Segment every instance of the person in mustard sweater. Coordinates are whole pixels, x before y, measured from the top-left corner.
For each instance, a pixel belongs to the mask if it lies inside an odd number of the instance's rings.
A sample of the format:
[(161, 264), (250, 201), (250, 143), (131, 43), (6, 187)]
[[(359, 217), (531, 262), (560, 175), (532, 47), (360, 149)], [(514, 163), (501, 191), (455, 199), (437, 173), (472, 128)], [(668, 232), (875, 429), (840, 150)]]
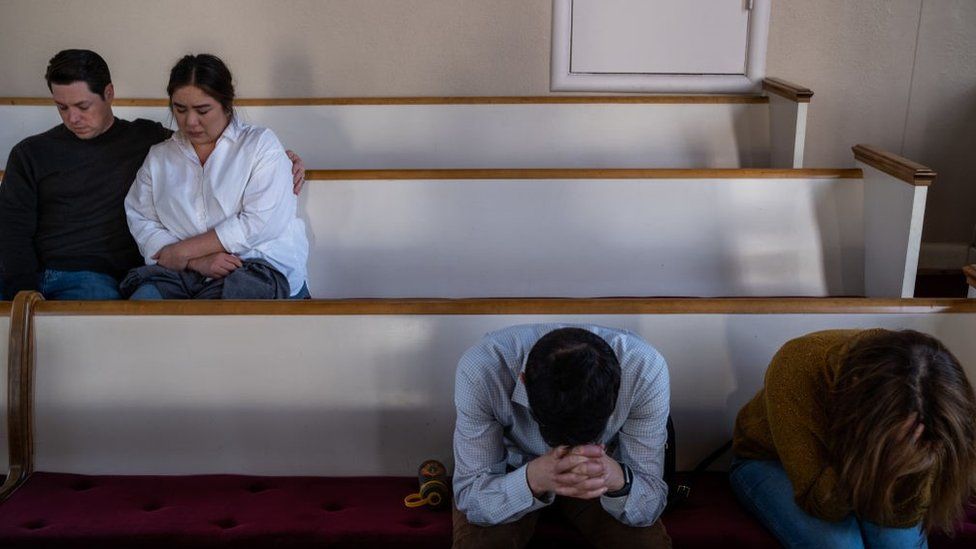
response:
[(817, 332), (789, 341), (776, 353), (766, 372), (764, 388), (738, 413), (734, 434), (734, 459), (730, 472), (730, 482), (740, 501), (787, 547), (927, 547), (926, 532), (940, 528), (950, 533), (962, 517), (964, 506), (976, 488), (976, 399), (973, 388), (955, 357), (937, 340), (920, 332), (877, 330), (836, 330)]

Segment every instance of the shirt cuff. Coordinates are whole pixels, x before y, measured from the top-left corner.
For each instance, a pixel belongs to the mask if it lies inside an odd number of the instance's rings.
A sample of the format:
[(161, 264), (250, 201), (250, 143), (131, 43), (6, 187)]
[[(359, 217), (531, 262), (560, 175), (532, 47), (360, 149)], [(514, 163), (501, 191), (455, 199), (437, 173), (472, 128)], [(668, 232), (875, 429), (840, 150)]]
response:
[(617, 497), (611, 497), (604, 495), (600, 497), (600, 501), (601, 505), (606, 512), (618, 520), (624, 515), (625, 508), (631, 494), (629, 494)]
[(518, 512), (521, 516), (552, 504), (556, 494), (546, 492), (541, 498), (535, 497), (529, 486), (527, 478), (527, 464), (505, 476), (503, 481), (505, 493), (511, 494), (514, 500), (519, 502), (519, 508), (528, 503), (528, 507)]
[(148, 239), (145, 246), (145, 263), (148, 265), (153, 265), (158, 262), (152, 258), (161, 251), (165, 246), (180, 242), (180, 240), (176, 238), (171, 234), (165, 231), (159, 231)]
[(247, 251), (248, 247), (245, 235), (240, 220), (237, 216), (233, 216), (218, 224), (214, 229), (220, 243), (227, 252), (233, 254), (240, 254)]

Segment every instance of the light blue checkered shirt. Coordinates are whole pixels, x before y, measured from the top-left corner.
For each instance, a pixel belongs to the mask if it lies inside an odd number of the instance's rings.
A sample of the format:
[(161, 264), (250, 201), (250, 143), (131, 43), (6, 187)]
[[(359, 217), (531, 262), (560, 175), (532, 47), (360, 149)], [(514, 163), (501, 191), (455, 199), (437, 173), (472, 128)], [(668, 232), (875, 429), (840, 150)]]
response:
[(618, 357), (621, 368), (621, 382), (617, 403), (599, 442), (606, 444), (614, 459), (629, 466), (635, 474), (629, 495), (615, 498), (601, 496), (602, 507), (622, 523), (633, 526), (647, 526), (657, 520), (666, 505), (667, 487), (663, 479), (664, 451), (667, 437), (666, 422), (669, 411), (669, 377), (665, 359), (642, 338), (630, 332), (605, 327), (558, 324), (536, 324), (515, 326), (490, 333), (462, 356), (457, 369), (455, 396), (457, 419), (454, 437), (455, 468), (453, 482), (455, 503), (472, 523), (489, 525), (514, 521), (531, 512), (551, 504), (555, 496), (547, 494), (540, 499), (533, 497), (526, 478), (526, 464), (549, 450), (531, 416), (525, 386), (519, 378), (530, 350), (538, 339), (554, 329), (571, 326), (589, 330), (607, 341)]

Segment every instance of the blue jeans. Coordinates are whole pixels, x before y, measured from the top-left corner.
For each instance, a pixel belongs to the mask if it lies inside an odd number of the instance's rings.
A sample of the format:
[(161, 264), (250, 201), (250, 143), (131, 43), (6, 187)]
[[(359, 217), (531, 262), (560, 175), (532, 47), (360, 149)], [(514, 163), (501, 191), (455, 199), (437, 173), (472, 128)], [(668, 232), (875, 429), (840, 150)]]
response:
[(42, 273), (39, 290), (47, 300), (118, 300), (122, 298), (118, 290), (119, 281), (110, 275), (92, 271), (63, 271), (48, 269)]
[(857, 518), (852, 514), (838, 522), (829, 522), (809, 515), (796, 504), (792, 484), (780, 462), (773, 460), (753, 460), (736, 458), (733, 462), (729, 476), (732, 487), (738, 498), (774, 535), (787, 548), (866, 548), (870, 549), (927, 548), (927, 541), (920, 527), (900, 528), (883, 527)]

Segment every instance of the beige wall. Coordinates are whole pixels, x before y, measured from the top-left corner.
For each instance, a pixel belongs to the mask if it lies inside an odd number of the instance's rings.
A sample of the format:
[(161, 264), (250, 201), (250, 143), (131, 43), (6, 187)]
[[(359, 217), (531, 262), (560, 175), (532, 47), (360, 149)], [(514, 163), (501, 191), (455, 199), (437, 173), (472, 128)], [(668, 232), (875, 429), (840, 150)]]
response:
[(766, 73), (805, 84), (816, 92), (810, 108), (805, 163), (811, 167), (851, 165), (850, 145), (857, 143), (873, 143), (927, 165), (940, 173), (929, 194), (923, 238), (927, 242), (969, 243), (976, 221), (976, 30), (976, 1), (966, 0), (776, 0), (773, 5)]
[[(241, 97), (430, 95), (549, 95), (550, 0), (156, 0), (0, 0), (0, 64), (4, 69), (0, 96), (45, 96), (42, 72), (50, 55), (65, 47), (87, 47), (103, 53), (112, 68), (120, 97), (163, 97), (168, 69), (183, 53), (209, 51), (222, 56), (234, 71)], [(807, 166), (840, 167), (853, 165), (849, 147), (858, 142), (873, 143), (931, 166), (942, 174), (930, 194), (924, 240), (934, 242), (968, 242), (976, 220), (976, 71), (976, 1), (966, 0), (774, 0), (766, 72), (813, 88), (816, 94), (810, 110), (806, 158)]]
[(103, 55), (110, 65), (120, 97), (163, 97), (169, 69), (181, 55), (191, 52), (211, 52), (223, 57), (234, 73), (241, 97), (432, 95), (535, 95), (548, 93), (550, 0), (21, 0), (0, 0), (0, 57), (6, 76), (0, 84), (0, 96), (34, 96), (48, 93), (41, 77), (48, 60), (56, 51), (69, 47), (91, 48)]

